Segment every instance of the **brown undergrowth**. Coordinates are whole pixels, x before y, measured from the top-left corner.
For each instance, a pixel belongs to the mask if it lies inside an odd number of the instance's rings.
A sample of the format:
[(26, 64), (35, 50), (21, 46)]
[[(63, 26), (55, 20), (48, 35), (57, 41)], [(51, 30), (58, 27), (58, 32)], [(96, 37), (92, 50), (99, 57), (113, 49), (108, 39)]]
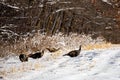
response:
[[(23, 38), (14, 44), (10, 44), (2, 45), (0, 47), (0, 57), (9, 56), (7, 55), (15, 54), (17, 55), (22, 53), (24, 54), (28, 54), (33, 53), (39, 51), (45, 50), (47, 48), (60, 48), (61, 50), (65, 50), (69, 51), (70, 50), (76, 49), (80, 46), (78, 45), (83, 45), (83, 49), (88, 50), (94, 48), (101, 48), (108, 47), (111, 45), (108, 43), (106, 43), (102, 37), (98, 37), (97, 39), (92, 39), (90, 35), (83, 35), (73, 34), (73, 33), (69, 36), (64, 35), (61, 33), (57, 34), (53, 36), (48, 36), (41, 34), (37, 32), (33, 37), (27, 37)], [(101, 45), (102, 44), (104, 45)]]

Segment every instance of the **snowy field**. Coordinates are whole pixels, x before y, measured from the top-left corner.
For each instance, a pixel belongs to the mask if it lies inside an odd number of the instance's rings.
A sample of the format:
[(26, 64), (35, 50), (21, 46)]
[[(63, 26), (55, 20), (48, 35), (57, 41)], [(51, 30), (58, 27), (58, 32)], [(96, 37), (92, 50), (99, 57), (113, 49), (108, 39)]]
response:
[[(57, 55), (55, 56), (56, 53), (51, 53), (47, 52), (42, 58), (38, 59), (29, 59), (29, 61), (27, 62), (20, 62), (18, 56), (15, 56), (7, 57), (3, 59), (1, 57), (0, 62), (0, 80), (120, 80), (120, 47), (115, 47), (113, 48), (101, 50), (82, 50), (79, 56), (73, 58), (66, 56), (61, 56), (67, 52), (63, 51), (60, 51), (56, 54), (61, 53), (63, 54)], [(54, 57), (52, 56), (50, 55), (54, 55)]]

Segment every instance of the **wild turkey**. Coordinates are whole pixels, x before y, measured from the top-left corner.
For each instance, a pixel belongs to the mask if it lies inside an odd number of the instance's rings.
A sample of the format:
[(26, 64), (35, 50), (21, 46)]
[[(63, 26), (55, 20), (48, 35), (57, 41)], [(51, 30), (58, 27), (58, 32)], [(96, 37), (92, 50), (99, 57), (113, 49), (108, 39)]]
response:
[(28, 61), (28, 56), (24, 54), (20, 54), (19, 57), (19, 58), (21, 62), (25, 62)]
[(68, 53), (62, 56), (64, 56), (76, 57), (80, 54), (81, 48), (81, 44), (79, 47), (79, 50), (75, 50), (71, 51)]
[(59, 50), (61, 48), (55, 49), (57, 48), (45, 48), (51, 52), (55, 52)]
[(43, 56), (44, 52), (37, 52), (33, 54), (29, 54), (28, 57), (35, 59), (40, 58)]

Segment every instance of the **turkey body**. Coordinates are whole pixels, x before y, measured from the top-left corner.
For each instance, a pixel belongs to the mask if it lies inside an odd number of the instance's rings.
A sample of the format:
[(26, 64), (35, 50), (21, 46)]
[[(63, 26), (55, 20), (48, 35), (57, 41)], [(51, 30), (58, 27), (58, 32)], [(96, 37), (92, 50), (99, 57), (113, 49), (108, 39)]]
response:
[(79, 47), (79, 50), (75, 50), (71, 51), (68, 53), (62, 56), (64, 56), (76, 57), (80, 54), (81, 50), (81, 44)]
[(33, 54), (29, 54), (28, 57), (35, 59), (40, 58), (43, 56), (43, 53), (39, 52), (37, 52)]

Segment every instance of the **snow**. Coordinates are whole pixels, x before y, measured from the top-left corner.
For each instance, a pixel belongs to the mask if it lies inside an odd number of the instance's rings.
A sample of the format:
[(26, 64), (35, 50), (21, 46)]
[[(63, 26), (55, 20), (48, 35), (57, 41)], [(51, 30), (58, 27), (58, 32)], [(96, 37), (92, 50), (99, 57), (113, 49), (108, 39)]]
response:
[(103, 2), (107, 2), (106, 3), (111, 5), (112, 4), (108, 1), (110, 0), (102, 0)]
[[(54, 53), (46, 52), (44, 56), (42, 58), (38, 59), (29, 59), (29, 61), (27, 62), (20, 62), (18, 57), (16, 56), (10, 57), (10, 58), (6, 60), (4, 59), (0, 59), (0, 64), (3, 64), (1, 65), (0, 66), (0, 70), (2, 73), (3, 79), (6, 80), (120, 80), (120, 47), (115, 47), (113, 48), (101, 50), (82, 50), (79, 56), (73, 58), (66, 56), (61, 56), (66, 53), (65, 51), (61, 51), (62, 54), (54, 58), (50, 55), (56, 54)], [(0, 75), (1, 77), (1, 73)]]
[(72, 7), (68, 8), (65, 8), (59, 9), (52, 13), (56, 13), (61, 11), (70, 10), (77, 9), (75, 10), (79, 9), (84, 10), (84, 8), (78, 7)]
[(2, 4), (7, 6), (11, 8), (17, 9), (21, 9), (18, 7), (14, 6), (7, 4), (6, 4), (3, 2)]
[(104, 2), (108, 2), (108, 0), (101, 0)]

